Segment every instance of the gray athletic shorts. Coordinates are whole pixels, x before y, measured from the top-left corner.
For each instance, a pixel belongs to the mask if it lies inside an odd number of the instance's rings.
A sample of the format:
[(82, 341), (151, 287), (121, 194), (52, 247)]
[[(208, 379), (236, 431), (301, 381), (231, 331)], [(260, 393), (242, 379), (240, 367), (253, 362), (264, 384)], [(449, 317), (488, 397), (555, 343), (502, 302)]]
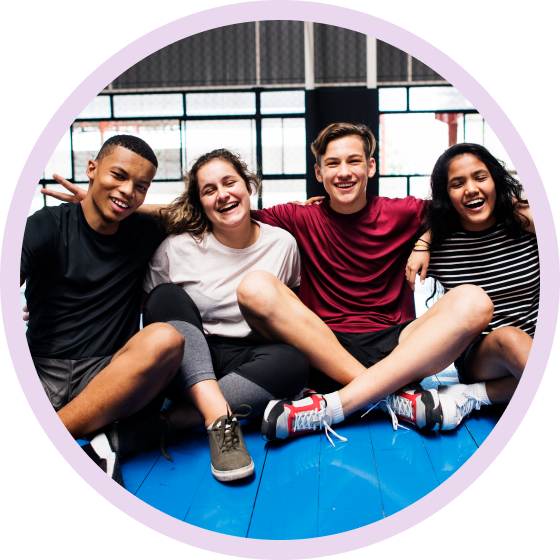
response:
[(77, 360), (73, 360), (33, 357), (34, 364), (43, 387), (53, 407), (57, 411), (63, 407), (83, 391), (93, 378), (109, 364), (113, 356), (96, 357)]

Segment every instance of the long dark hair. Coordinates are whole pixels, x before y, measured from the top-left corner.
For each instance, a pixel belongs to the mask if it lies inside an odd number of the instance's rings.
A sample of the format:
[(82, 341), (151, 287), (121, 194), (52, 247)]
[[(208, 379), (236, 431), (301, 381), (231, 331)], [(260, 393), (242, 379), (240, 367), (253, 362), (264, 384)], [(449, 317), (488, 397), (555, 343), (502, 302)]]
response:
[(247, 165), (237, 153), (227, 149), (218, 149), (200, 156), (193, 164), (190, 170), (183, 177), (186, 187), (185, 191), (176, 199), (172, 203), (161, 217), (162, 224), (167, 234), (180, 234), (188, 232), (198, 241), (202, 240), (205, 233), (212, 230), (212, 224), (204, 212), (200, 198), (198, 182), (198, 173), (203, 166), (215, 160), (222, 160), (230, 164), (244, 181), (249, 194), (258, 193), (260, 186), (260, 179), (254, 174), (249, 171)]
[(434, 167), (431, 177), (431, 202), (428, 208), (424, 231), (430, 230), (432, 250), (440, 248), (446, 238), (454, 232), (461, 229), (458, 214), (452, 205), (447, 190), (449, 165), (455, 157), (465, 154), (471, 154), (482, 162), (488, 169), (495, 185), (496, 199), (494, 213), (496, 221), (504, 225), (508, 234), (512, 237), (518, 237), (522, 232), (523, 228), (529, 225), (527, 218), (521, 215), (516, 208), (516, 203), (527, 204), (527, 200), (522, 198), (522, 184), (508, 173), (503, 162), (497, 159), (482, 145), (468, 143), (461, 143), (450, 147), (439, 157)]

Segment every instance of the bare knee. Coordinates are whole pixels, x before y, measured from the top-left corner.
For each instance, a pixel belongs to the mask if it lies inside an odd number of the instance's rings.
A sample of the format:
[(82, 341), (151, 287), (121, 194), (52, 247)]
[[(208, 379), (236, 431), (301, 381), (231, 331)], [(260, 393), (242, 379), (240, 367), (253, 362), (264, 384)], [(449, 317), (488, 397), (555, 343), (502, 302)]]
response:
[(516, 327), (510, 326), (506, 326), (496, 329), (487, 335), (486, 341), (490, 346), (493, 352), (505, 361), (511, 361), (514, 357), (520, 362), (520, 366), (524, 368), (532, 345), (532, 340), (530, 336), (522, 330)]
[(494, 308), (493, 302), (483, 289), (474, 285), (467, 284), (459, 286), (448, 292), (453, 295), (453, 300), (452, 304), (454, 317), (462, 322), (464, 326), (475, 334), (480, 334), (488, 325), (492, 319)]
[(184, 351), (184, 337), (173, 327), (166, 323), (155, 323), (148, 326), (144, 329), (146, 336), (143, 345), (145, 350), (156, 365), (161, 364), (176, 369), (178, 368), (182, 359)]
[(280, 281), (273, 275), (264, 271), (254, 271), (247, 274), (240, 283), (237, 289), (237, 295), (238, 303), (243, 315), (251, 315), (252, 317), (263, 318), (269, 317), (273, 310), (276, 309), (281, 298), (281, 292), (279, 288)]

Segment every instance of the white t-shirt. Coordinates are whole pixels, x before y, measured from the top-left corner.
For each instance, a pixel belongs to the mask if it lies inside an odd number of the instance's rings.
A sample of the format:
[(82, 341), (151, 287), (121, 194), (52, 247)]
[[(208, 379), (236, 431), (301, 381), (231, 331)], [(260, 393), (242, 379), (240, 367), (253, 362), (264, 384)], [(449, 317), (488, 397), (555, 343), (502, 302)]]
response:
[(227, 337), (245, 337), (255, 334), (243, 318), (238, 305), (236, 293), (237, 287), (247, 273), (258, 270), (270, 272), (291, 289), (300, 285), (300, 257), (295, 239), (286, 231), (259, 222), (260, 232), (258, 240), (248, 248), (242, 249), (229, 248), (220, 243), (211, 232), (206, 233), (201, 242), (197, 243), (189, 233), (169, 236), (159, 247), (151, 259), (143, 284), (143, 290), (149, 293), (155, 286), (164, 283), (173, 283), (181, 286), (195, 302), (201, 314), (205, 334)]

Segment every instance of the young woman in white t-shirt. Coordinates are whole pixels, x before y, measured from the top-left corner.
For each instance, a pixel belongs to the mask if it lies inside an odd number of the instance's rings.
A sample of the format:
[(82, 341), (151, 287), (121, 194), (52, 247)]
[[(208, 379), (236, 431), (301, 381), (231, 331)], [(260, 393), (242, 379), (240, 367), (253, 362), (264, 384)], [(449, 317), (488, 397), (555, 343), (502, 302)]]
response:
[(185, 357), (174, 382), (187, 400), (171, 407), (161, 418), (174, 431), (205, 425), (209, 433), (213, 474), (219, 480), (233, 480), (253, 473), (253, 463), (244, 445), (239, 425), (230, 413), (239, 405), (250, 405), (251, 415), (261, 414), (270, 400), (298, 394), (307, 382), (308, 364), (302, 353), (289, 345), (268, 343), (251, 330), (240, 312), (236, 294), (237, 287), (248, 271), (259, 270), (271, 273), (292, 289), (300, 285), (300, 258), (295, 239), (286, 231), (253, 221), (250, 215), (250, 194), (259, 188), (259, 179), (249, 172), (245, 163), (230, 150), (214, 150), (198, 158), (187, 175), (185, 192), (168, 207), (162, 217), (163, 226), (169, 235), (154, 254), (142, 286), (149, 294), (144, 305), (144, 323), (169, 322), (185, 337)]

